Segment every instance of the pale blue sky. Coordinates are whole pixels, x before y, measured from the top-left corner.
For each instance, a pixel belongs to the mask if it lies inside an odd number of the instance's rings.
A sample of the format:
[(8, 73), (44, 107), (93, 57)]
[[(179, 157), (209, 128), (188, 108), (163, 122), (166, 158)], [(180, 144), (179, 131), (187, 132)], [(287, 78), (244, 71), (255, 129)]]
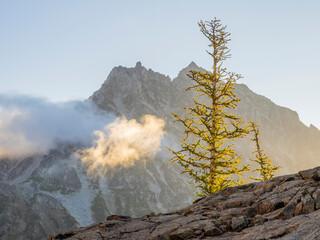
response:
[(205, 52), (207, 45), (206, 39), (201, 34), (197, 25), (198, 20), (221, 19), (231, 33), (231, 43), (232, 57), (227, 63), (228, 70), (240, 73), (244, 76), (243, 82), (256, 92), (269, 98), (279, 105), (285, 106), (297, 111), (301, 120), (307, 124), (311, 123), (320, 128), (320, 93), (319, 61), (320, 51), (320, 1), (269, 0), (265, 1), (251, 0), (218, 1), (212, 0), (191, 1), (185, 0), (140, 1), (78, 0), (59, 1), (39, 0), (0, 0), (0, 93), (15, 92), (46, 97), (53, 101), (61, 101), (86, 98), (99, 88), (113, 67), (118, 65), (133, 67), (137, 61), (141, 61), (144, 66), (173, 77), (192, 61), (205, 68), (210, 69), (211, 60)]

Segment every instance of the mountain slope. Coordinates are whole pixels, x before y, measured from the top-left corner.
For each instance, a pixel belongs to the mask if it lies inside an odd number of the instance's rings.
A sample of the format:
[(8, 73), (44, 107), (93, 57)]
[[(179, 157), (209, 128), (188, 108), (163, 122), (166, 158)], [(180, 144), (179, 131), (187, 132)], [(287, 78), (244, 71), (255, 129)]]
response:
[[(120, 116), (125, 116), (129, 119), (137, 119), (146, 114), (151, 114), (166, 120), (166, 133), (161, 150), (154, 159), (145, 159), (128, 168), (118, 167), (108, 171), (103, 178), (91, 178), (86, 173), (86, 169), (75, 154), (80, 149), (84, 147), (77, 144), (61, 144), (58, 149), (52, 149), (47, 155), (31, 157), (16, 162), (5, 159), (0, 160), (0, 235), (5, 239), (11, 237), (15, 239), (37, 239), (69, 229), (88, 225), (105, 220), (106, 216), (114, 214), (129, 215), (135, 218), (149, 213), (167, 212), (182, 208), (191, 203), (194, 193), (193, 185), (189, 183), (190, 178), (186, 175), (181, 175), (179, 166), (175, 164), (169, 164), (168, 160), (171, 156), (164, 146), (168, 145), (176, 147), (183, 130), (174, 120), (170, 113), (175, 112), (179, 114), (185, 113), (183, 107), (192, 104), (192, 98), (195, 94), (191, 92), (186, 93), (184, 89), (192, 83), (186, 75), (189, 70), (195, 70), (200, 69), (194, 62), (181, 71), (177, 77), (171, 81), (169, 77), (145, 68), (139, 63), (133, 68), (117, 67), (113, 69), (105, 82), (89, 99), (102, 109)], [(265, 97), (255, 94), (244, 85), (240, 84), (236, 86), (237, 95), (242, 99), (238, 112), (247, 120), (253, 120), (261, 124), (262, 142), (266, 152), (278, 164), (282, 166), (281, 173), (291, 173), (302, 168), (317, 166), (317, 158), (320, 154), (320, 131), (314, 127), (309, 128), (302, 124), (294, 111), (278, 106)], [(249, 157), (249, 153), (254, 149), (248, 138), (239, 142), (235, 145), (245, 162)]]
[[(134, 118), (138, 119), (145, 114), (152, 114), (165, 120), (168, 134), (168, 138), (173, 139), (172, 144), (177, 143), (184, 129), (182, 126), (175, 122), (170, 112), (174, 112), (180, 115), (184, 115), (184, 107), (193, 105), (193, 98), (197, 93), (190, 91), (186, 92), (185, 89), (193, 83), (186, 75), (191, 70), (196, 70), (205, 71), (193, 62), (179, 73), (179, 75), (171, 81), (165, 76), (146, 69), (139, 63), (133, 68), (115, 67), (99, 90), (94, 93), (90, 98), (98, 106), (104, 110), (113, 112), (119, 115), (125, 116), (130, 119)], [(236, 84), (235, 91), (238, 97), (242, 100), (240, 103), (236, 113), (246, 121), (251, 120), (261, 124), (261, 140), (266, 152), (281, 168), (278, 174), (285, 174), (317, 166), (317, 158), (320, 154), (320, 131), (313, 126), (307, 127), (300, 121), (297, 113), (287, 108), (276, 105), (270, 100), (253, 92), (244, 84)], [(249, 137), (236, 143), (237, 151), (243, 156), (244, 162), (251, 157), (250, 153), (254, 150), (254, 145), (250, 143)]]

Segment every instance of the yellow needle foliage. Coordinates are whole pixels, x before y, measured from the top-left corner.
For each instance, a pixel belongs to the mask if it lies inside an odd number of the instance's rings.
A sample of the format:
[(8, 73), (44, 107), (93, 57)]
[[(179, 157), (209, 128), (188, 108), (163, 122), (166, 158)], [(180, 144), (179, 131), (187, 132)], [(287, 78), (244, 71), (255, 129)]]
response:
[(232, 140), (243, 137), (249, 133), (248, 128), (243, 126), (243, 122), (241, 118), (233, 114), (231, 110), (236, 108), (240, 99), (236, 97), (234, 90), (235, 83), (241, 76), (233, 72), (228, 72), (223, 66), (223, 61), (230, 57), (229, 51), (227, 45), (230, 34), (226, 31), (226, 27), (221, 25), (220, 20), (215, 20), (198, 23), (202, 33), (209, 41), (209, 45), (210, 51), (206, 51), (211, 57), (213, 61), (212, 72), (189, 71), (188, 77), (195, 83), (187, 91), (194, 90), (200, 94), (194, 99), (194, 106), (186, 108), (186, 116), (182, 117), (173, 113), (177, 121), (184, 125), (184, 138), (180, 139), (181, 145), (181, 149), (177, 151), (169, 147), (167, 148), (175, 155), (168, 161), (179, 163), (183, 169), (182, 173), (188, 173), (196, 183), (196, 186), (198, 191), (196, 196), (203, 196), (217, 192), (229, 187), (239, 185), (245, 183), (242, 178), (242, 173), (248, 170), (248, 166), (241, 164), (241, 156), (237, 155), (233, 148)]
[(257, 168), (253, 171), (259, 172), (259, 173), (261, 177), (259, 178), (251, 177), (251, 179), (259, 181), (265, 181), (270, 179), (274, 177), (274, 172), (275, 172), (281, 167), (277, 166), (271, 166), (272, 162), (272, 159), (270, 159), (263, 153), (264, 149), (261, 149), (261, 144), (259, 141), (259, 137), (260, 133), (258, 127), (258, 125), (252, 121), (250, 121), (250, 128), (254, 135), (251, 139), (255, 143), (256, 147), (256, 150), (252, 152), (254, 153), (256, 158), (254, 159), (250, 159), (251, 161), (256, 162), (259, 166), (259, 168)]

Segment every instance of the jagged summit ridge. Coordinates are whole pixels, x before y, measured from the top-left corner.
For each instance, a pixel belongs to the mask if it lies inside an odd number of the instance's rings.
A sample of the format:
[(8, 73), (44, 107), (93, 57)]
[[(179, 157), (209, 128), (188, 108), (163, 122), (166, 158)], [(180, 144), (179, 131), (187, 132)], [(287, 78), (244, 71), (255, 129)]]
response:
[(147, 111), (151, 114), (157, 115), (157, 112), (162, 111), (168, 103), (167, 100), (172, 95), (170, 87), (171, 79), (165, 75), (155, 72), (150, 69), (148, 70), (138, 62), (134, 68), (117, 67), (113, 68), (106, 81), (102, 85), (100, 89), (89, 98), (104, 110), (113, 112), (118, 115), (124, 115), (130, 118), (135, 118), (141, 116), (140, 112)]
[[(127, 80), (135, 80), (135, 79), (131, 77), (136, 74), (144, 75), (145, 74), (148, 72), (151, 74), (155, 74), (157, 75), (164, 76), (164, 75), (153, 71), (152, 69), (148, 69), (144, 66), (142, 64), (139, 60), (134, 67), (128, 67), (120, 66), (122, 65), (113, 68), (109, 74), (107, 78), (101, 86), (102, 87), (110, 81), (114, 81), (114, 77), (116, 76), (120, 76), (124, 77), (127, 75), (126, 81)], [(143, 78), (140, 78), (140, 80), (143, 80)], [(171, 78), (167, 77), (168, 78), (170, 79)]]

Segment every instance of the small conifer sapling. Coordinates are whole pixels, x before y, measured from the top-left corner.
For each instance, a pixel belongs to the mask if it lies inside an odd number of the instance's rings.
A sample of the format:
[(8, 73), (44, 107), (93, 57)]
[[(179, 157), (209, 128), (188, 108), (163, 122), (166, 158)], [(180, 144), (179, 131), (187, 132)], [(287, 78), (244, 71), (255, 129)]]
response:
[(252, 121), (250, 121), (250, 129), (254, 136), (250, 139), (255, 143), (256, 147), (256, 150), (252, 152), (255, 154), (255, 159), (249, 159), (252, 161), (257, 163), (259, 167), (254, 170), (254, 172), (259, 172), (260, 176), (261, 177), (255, 178), (257, 177), (251, 177), (251, 179), (259, 181), (265, 181), (270, 179), (274, 177), (274, 173), (281, 167), (277, 166), (272, 166), (272, 159), (268, 158), (263, 152), (264, 151), (261, 147), (261, 143), (259, 141), (259, 137), (260, 133), (258, 127), (260, 125), (258, 125)]

